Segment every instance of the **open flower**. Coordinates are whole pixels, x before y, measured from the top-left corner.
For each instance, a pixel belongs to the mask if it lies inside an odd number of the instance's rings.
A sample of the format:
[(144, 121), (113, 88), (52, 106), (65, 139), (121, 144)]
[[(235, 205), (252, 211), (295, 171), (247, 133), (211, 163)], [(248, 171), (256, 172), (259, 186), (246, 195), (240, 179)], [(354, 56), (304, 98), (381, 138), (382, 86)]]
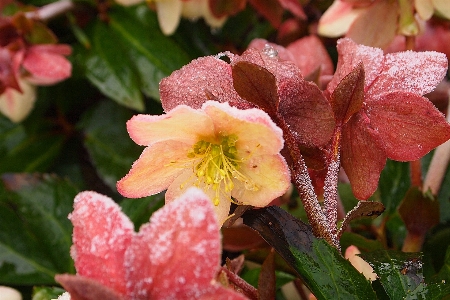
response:
[(135, 116), (126, 124), (131, 137), (137, 144), (147, 146), (128, 174), (117, 183), (118, 192), (127, 197), (136, 198), (155, 194), (168, 188), (166, 195), (166, 202), (171, 202), (189, 187), (194, 186), (201, 188), (213, 201), (218, 218), (221, 223), (227, 218), (232, 200), (231, 196), (240, 203), (261, 207), (268, 205), (272, 200), (282, 195), (289, 188), (290, 176), (285, 160), (279, 153), (283, 146), (282, 132), (263, 111), (256, 109), (239, 110), (226, 103), (207, 101), (199, 111), (184, 105), (178, 106), (163, 116), (139, 115)]
[(411, 161), (419, 159), (427, 153), (450, 138), (450, 126), (444, 117), (424, 95), (434, 90), (446, 74), (448, 60), (444, 54), (435, 52), (402, 52), (384, 55), (381, 49), (359, 45), (347, 38), (338, 41), (338, 63), (335, 75), (327, 87), (326, 92), (331, 100), (341, 135), (341, 154), (342, 165), (349, 178), (354, 195), (359, 199), (368, 199), (377, 188), (379, 177), (387, 158), (399, 161)]
[(134, 233), (134, 225), (121, 211), (119, 206), (111, 199), (98, 193), (88, 191), (78, 194), (74, 202), (74, 210), (69, 216), (74, 226), (71, 254), (74, 259), (77, 275), (57, 275), (56, 278), (71, 295), (71, 300), (84, 299), (132, 300), (145, 299), (229, 299), (244, 300), (244, 296), (219, 284), (214, 279), (220, 267), (221, 248), (219, 227), (211, 203), (207, 196), (198, 189), (192, 188), (178, 199), (160, 209), (152, 215), (150, 222), (142, 225), (138, 233)]

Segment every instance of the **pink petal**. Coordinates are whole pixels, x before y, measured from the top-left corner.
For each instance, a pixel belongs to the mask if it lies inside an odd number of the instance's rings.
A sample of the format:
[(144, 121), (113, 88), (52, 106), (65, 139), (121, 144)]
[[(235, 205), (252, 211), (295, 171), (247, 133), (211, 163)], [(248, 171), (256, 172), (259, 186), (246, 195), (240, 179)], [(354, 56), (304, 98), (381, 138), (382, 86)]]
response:
[(386, 55), (379, 75), (367, 90), (366, 97), (375, 97), (383, 93), (387, 93), (397, 91), (409, 92), (421, 95), (431, 92), (441, 82), (447, 71), (448, 62), (445, 54), (434, 52), (419, 52), (407, 51)]
[(292, 53), (295, 58), (296, 65), (297, 65), (305, 76), (315, 71), (319, 66), (321, 70), (321, 75), (333, 75), (334, 67), (331, 59), (326, 49), (318, 37), (314, 35), (311, 35), (300, 39), (292, 43), (287, 46), (287, 50)]
[(173, 72), (170, 76), (163, 79), (160, 83), (160, 94), (161, 102), (166, 113), (182, 103), (195, 109), (199, 109), (206, 100), (215, 100), (220, 102), (245, 103), (239, 96), (234, 89), (232, 80), (231, 67), (227, 62), (215, 57), (209, 56), (196, 59), (179, 70)]
[[(130, 288), (129, 295), (134, 299), (198, 299), (204, 292), (208, 292), (211, 286), (211, 281), (214, 277), (219, 267), (221, 251), (220, 233), (216, 218), (210, 200), (200, 190), (192, 188), (188, 190), (184, 195), (175, 201), (168, 204), (153, 214), (149, 224), (143, 225), (127, 252), (127, 279)], [(142, 268), (142, 266), (151, 266), (151, 268)]]
[(262, 207), (266, 206), (272, 201), (278, 197), (282, 196), (286, 192), (290, 186), (290, 173), (286, 162), (281, 155), (265, 155), (261, 156), (253, 156), (241, 164), (239, 171), (247, 177), (250, 183), (254, 183), (258, 189), (254, 190), (248, 188), (249, 183), (247, 183), (237, 180), (233, 180), (234, 188), (232, 191), (232, 197), (245, 205), (250, 205), (258, 207)]
[(262, 51), (268, 46), (276, 50), (278, 57), (283, 60), (295, 61), (295, 58), (290, 51), (289, 51), (284, 47), (274, 43), (271, 43), (264, 39), (258, 38), (256, 38), (251, 41), (247, 48), (247, 49), (254, 48), (260, 51)]
[(380, 49), (356, 44), (350, 38), (338, 39), (337, 45), (338, 55), (339, 53), (337, 68), (332, 80), (330, 82), (327, 87), (327, 92), (331, 95), (334, 90), (341, 80), (348, 74), (361, 62), (363, 63), (365, 75), (365, 86), (368, 87), (375, 79), (379, 74), (382, 67), (383, 58), (383, 51)]
[[(346, 37), (353, 39), (356, 43), (369, 46), (383, 48), (387, 47), (394, 38), (397, 32), (398, 12), (398, 8), (396, 2), (384, 1), (375, 2), (362, 12), (360, 14), (354, 21), (347, 32)], [(381, 22), (375, 22), (372, 20), (384, 20)]]
[(427, 153), (450, 138), (450, 126), (442, 115), (427, 98), (410, 93), (395, 92), (383, 96), (381, 98), (371, 102), (367, 114), (370, 120), (371, 127), (379, 137), (380, 145), (386, 152), (387, 156), (393, 160), (404, 161), (410, 161), (419, 159)]
[(73, 234), (73, 245), (71, 250), (71, 254), (75, 262), (75, 267), (78, 274), (95, 280), (123, 295), (126, 295), (126, 289), (124, 259), (124, 255), (127, 248), (131, 245), (131, 241), (134, 233), (134, 226), (130, 220), (122, 213), (120, 208), (112, 199), (94, 192), (86, 191), (76, 195), (74, 202), (74, 211), (68, 216), (74, 225)]
[(331, 6), (324, 13), (319, 21), (318, 28), (318, 34), (323, 36), (330, 37), (338, 37), (344, 35), (348, 30), (351, 25), (354, 21), (364, 10), (364, 8), (355, 8), (353, 3), (348, 3), (344, 1), (339, 0), (335, 0)]
[(356, 114), (343, 127), (342, 132), (341, 163), (350, 181), (353, 193), (357, 199), (364, 200), (368, 199), (375, 191), (378, 185), (379, 178), (380, 174), (384, 167), (386, 162), (386, 156), (384, 152), (378, 145), (368, 130), (368, 120), (360, 114)]
[[(139, 198), (155, 194), (165, 190), (180, 173), (186, 168), (183, 162), (187, 160), (188, 151), (192, 149), (192, 145), (189, 145), (174, 141), (163, 141), (145, 148), (139, 159), (135, 161), (129, 173), (117, 183), (117, 189), (123, 196), (131, 198)], [(181, 160), (181, 163), (174, 163)]]
[(290, 11), (292, 14), (301, 19), (306, 20), (307, 18), (302, 6), (299, 1), (295, 0), (279, 0), (280, 3), (283, 8)]
[(159, 116), (147, 115), (139, 115), (135, 116), (127, 122), (127, 129), (133, 141), (140, 145), (150, 145), (159, 142), (169, 140), (178, 141), (187, 144), (195, 144), (199, 139), (199, 137), (207, 137), (213, 135), (213, 123), (209, 117), (204, 112), (196, 110), (184, 105), (172, 109), (168, 114)]
[(53, 47), (46, 45), (48, 46), (34, 46), (28, 49), (25, 55), (22, 65), (32, 75), (27, 79), (31, 82), (37, 85), (50, 85), (66, 79), (71, 76), (71, 64), (64, 56), (67, 52), (67, 47)]

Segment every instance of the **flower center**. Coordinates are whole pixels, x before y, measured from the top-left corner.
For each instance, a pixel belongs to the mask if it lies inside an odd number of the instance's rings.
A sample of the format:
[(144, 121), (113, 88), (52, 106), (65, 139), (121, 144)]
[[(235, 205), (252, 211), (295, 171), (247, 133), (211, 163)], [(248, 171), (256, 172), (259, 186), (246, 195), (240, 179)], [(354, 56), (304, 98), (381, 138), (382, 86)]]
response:
[(250, 190), (259, 190), (254, 182), (239, 171), (240, 165), (246, 158), (237, 158), (237, 150), (235, 145), (238, 138), (236, 135), (223, 136), (219, 144), (212, 143), (202, 140), (198, 141), (188, 153), (188, 158), (194, 160), (193, 169), (194, 173), (197, 178), (197, 183), (194, 185), (205, 185), (212, 188), (216, 194), (213, 201), (216, 206), (219, 204), (221, 189), (223, 188), (228, 194), (234, 187), (233, 178), (245, 183), (246, 188)]

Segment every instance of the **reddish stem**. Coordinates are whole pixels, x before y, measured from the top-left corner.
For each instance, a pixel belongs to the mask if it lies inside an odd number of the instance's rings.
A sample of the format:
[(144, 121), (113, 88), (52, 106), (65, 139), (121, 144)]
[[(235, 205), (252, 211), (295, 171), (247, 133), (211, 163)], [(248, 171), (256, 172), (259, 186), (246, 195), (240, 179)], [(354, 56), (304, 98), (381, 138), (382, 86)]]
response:
[(411, 186), (414, 186), (420, 188), (422, 187), (422, 178), (421, 161), (419, 160), (415, 160), (417, 161), (411, 161), (409, 165), (410, 165), (410, 172)]
[(240, 289), (244, 295), (250, 299), (258, 300), (258, 292), (256, 288), (252, 286), (239, 276), (236, 274), (232, 272), (225, 267), (220, 268), (220, 272), (224, 272), (226, 275), (229, 281), (230, 282)]

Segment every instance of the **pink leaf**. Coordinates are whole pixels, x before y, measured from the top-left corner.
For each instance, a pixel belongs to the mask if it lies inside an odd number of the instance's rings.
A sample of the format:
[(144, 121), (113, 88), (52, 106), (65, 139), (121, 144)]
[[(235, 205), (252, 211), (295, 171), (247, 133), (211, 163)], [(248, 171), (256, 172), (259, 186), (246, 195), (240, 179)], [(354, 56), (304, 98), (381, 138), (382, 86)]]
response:
[(85, 277), (66, 274), (55, 275), (55, 280), (61, 284), (64, 288), (64, 289), (70, 293), (70, 300), (96, 300), (100, 299), (117, 300), (125, 300), (125, 298), (112, 289), (105, 286), (101, 284), (95, 280)]
[(424, 97), (409, 93), (394, 92), (383, 96), (381, 99), (371, 102), (370, 109), (367, 113), (373, 130), (379, 137), (380, 145), (386, 152), (387, 156), (392, 159), (400, 161), (410, 161), (419, 159), (427, 153), (450, 138), (450, 126), (445, 120), (440, 112)]
[(160, 83), (160, 92), (161, 102), (165, 111), (168, 112), (180, 104), (184, 104), (196, 109), (201, 108), (202, 104), (208, 100), (215, 100), (221, 102), (230, 102), (230, 104), (246, 104), (236, 92), (233, 87), (231, 66), (227, 62), (215, 57), (209, 56), (194, 60), (190, 63), (179, 70), (173, 72), (170, 76), (163, 79)]
[(74, 210), (69, 217), (74, 226), (73, 233), (73, 245), (71, 251), (72, 256), (75, 262), (75, 266), (79, 275), (88, 277), (99, 282), (123, 295), (126, 295), (126, 283), (124, 279), (125, 270), (124, 265), (124, 256), (126, 249), (130, 246), (132, 237), (134, 232), (134, 226), (131, 222), (121, 211), (120, 207), (108, 197), (93, 192), (87, 191), (77, 195), (74, 201)]
[(356, 114), (343, 126), (342, 133), (342, 140), (341, 157), (342, 165), (350, 181), (353, 193), (355, 197), (361, 200), (366, 200), (374, 193), (377, 187), (380, 174), (386, 163), (386, 156), (384, 152), (378, 145), (370, 133), (367, 128), (369, 121), (360, 114)]
[[(132, 282), (130, 294), (135, 299), (161, 299), (165, 298), (180, 299), (192, 299), (197, 298), (202, 294), (203, 290), (207, 291), (219, 267), (221, 250), (220, 235), (216, 218), (210, 200), (200, 191), (196, 189), (191, 189), (175, 201), (165, 205), (162, 209), (154, 213), (149, 224), (142, 226), (137, 236), (128, 250), (126, 265), (135, 267), (126, 269), (128, 281)], [(138, 266), (151, 266), (151, 268), (141, 268)]]

